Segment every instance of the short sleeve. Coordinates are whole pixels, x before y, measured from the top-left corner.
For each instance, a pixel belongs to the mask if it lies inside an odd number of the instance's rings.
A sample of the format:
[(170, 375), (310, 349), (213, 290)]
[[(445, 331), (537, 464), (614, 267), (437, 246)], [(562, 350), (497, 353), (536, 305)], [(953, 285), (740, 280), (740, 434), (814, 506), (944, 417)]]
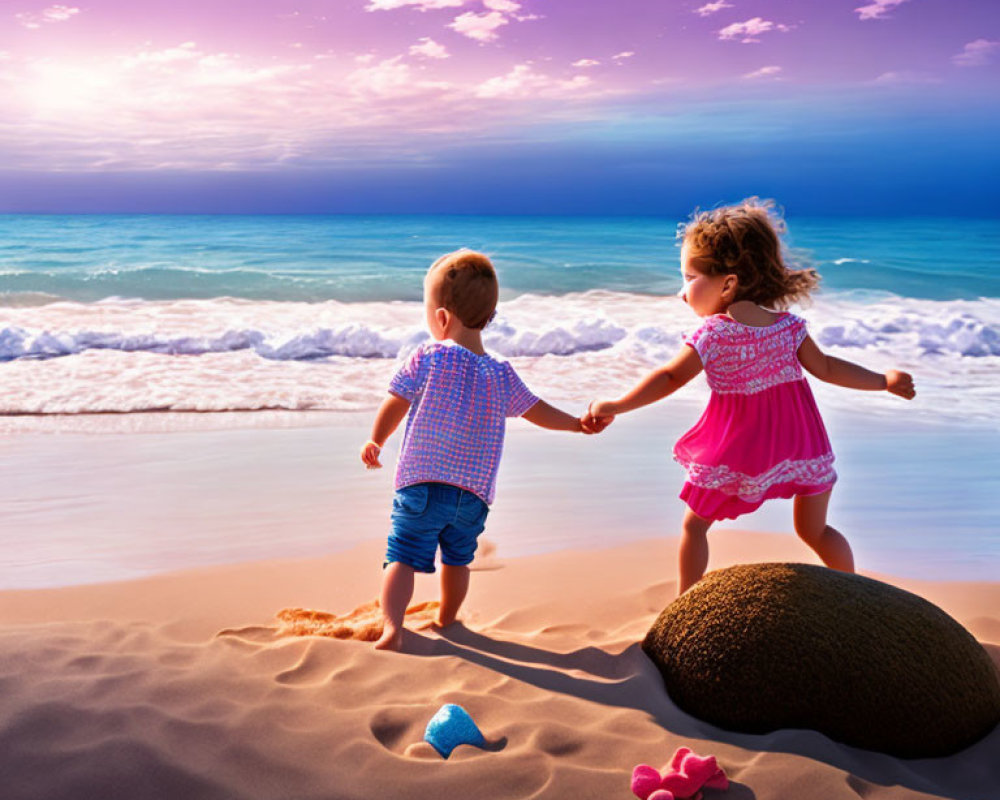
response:
[(539, 398), (530, 391), (509, 363), (504, 362), (503, 366), (506, 378), (507, 390), (505, 416), (510, 417), (520, 417), (529, 410), (537, 403)]
[(696, 331), (689, 335), (684, 340), (684, 344), (691, 346), (698, 354), (704, 366), (710, 361), (714, 351), (715, 338), (713, 320), (710, 316)]
[(409, 356), (390, 381), (389, 391), (394, 394), (412, 403), (421, 390), (426, 379), (428, 355), (424, 347), (418, 347)]
[(806, 321), (799, 317), (793, 316), (795, 327), (795, 347), (796, 352), (808, 335), (808, 330)]

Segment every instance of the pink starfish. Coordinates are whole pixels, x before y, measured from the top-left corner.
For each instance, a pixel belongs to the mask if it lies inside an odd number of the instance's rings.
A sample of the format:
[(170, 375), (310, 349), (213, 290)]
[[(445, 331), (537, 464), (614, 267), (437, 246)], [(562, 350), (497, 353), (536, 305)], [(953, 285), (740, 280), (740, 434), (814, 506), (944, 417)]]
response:
[(701, 757), (695, 754), (688, 747), (681, 747), (675, 752), (668, 765), (664, 767), (662, 773), (649, 765), (641, 764), (634, 768), (631, 783), (632, 792), (642, 800), (701, 800), (701, 788), (726, 789), (729, 784), (727, 777), (713, 756)]

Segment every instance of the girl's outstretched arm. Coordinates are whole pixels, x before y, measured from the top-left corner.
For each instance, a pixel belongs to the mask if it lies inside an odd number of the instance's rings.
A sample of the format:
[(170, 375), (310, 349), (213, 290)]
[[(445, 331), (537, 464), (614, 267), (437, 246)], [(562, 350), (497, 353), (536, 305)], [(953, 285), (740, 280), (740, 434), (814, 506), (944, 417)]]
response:
[(368, 469), (382, 468), (379, 458), (380, 452), (386, 441), (392, 434), (406, 415), (410, 407), (410, 402), (395, 394), (390, 393), (383, 402), (378, 411), (373, 425), (371, 437), (363, 446), (361, 452), (361, 458)]
[(890, 370), (883, 374), (877, 373), (853, 363), (824, 354), (810, 337), (806, 336), (798, 351), (798, 358), (803, 367), (816, 378), (835, 385), (853, 389), (873, 391), (888, 391), (906, 399), (913, 399), (915, 392), (912, 376), (908, 373), (896, 370)]
[(698, 374), (703, 367), (700, 357), (693, 347), (685, 346), (668, 364), (651, 372), (645, 377), (629, 392), (618, 400), (610, 401), (596, 401), (591, 404), (590, 412), (595, 418), (607, 417), (631, 411), (664, 398), (683, 386)]

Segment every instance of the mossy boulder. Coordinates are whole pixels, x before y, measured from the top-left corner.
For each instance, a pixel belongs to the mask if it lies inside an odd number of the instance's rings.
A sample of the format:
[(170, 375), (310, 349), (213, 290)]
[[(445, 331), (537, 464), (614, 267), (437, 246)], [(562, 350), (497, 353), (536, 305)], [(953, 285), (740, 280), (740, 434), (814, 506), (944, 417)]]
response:
[(841, 743), (906, 758), (940, 757), (961, 751), (990, 732), (1000, 721), (1000, 680), (991, 658), (969, 632), (938, 607), (913, 594), (875, 580), (810, 565), (773, 563), (736, 566), (711, 573), (662, 611), (641, 646), (659, 669), (670, 697), (681, 709), (720, 728), (749, 733), (764, 733), (783, 728), (814, 729)]

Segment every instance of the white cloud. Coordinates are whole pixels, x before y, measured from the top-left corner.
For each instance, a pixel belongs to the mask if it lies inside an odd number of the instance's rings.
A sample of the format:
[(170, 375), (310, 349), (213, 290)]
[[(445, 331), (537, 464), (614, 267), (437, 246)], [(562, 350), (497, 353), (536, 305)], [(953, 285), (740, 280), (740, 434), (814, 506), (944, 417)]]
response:
[(366, 11), (392, 10), (408, 6), (413, 6), (423, 11), (446, 8), (454, 8), (464, 6), (468, 0), (371, 0), (369, 5), (365, 6)]
[(588, 59), (584, 58), (572, 63), (573, 67), (581, 68), (585, 68), (597, 66), (600, 64), (600, 61), (592, 59)]
[(422, 37), (417, 44), (411, 46), (409, 49), (410, 54), (432, 59), (445, 59), (450, 56), (446, 48), (429, 37)]
[(58, 22), (65, 21), (69, 19), (80, 12), (79, 8), (64, 6), (66, 5), (55, 5), (46, 9), (42, 12), (43, 18), (48, 22)]
[(760, 41), (755, 37), (761, 34), (775, 30), (785, 32), (791, 30), (790, 26), (776, 23), (757, 17), (745, 21), (732, 24), (718, 31), (718, 39), (723, 40), (731, 40), (739, 38), (742, 43), (754, 43)]
[(483, 0), (483, 3), (486, 8), (500, 12), (511, 13), (518, 11), (521, 7), (520, 3), (509, 0)]
[(410, 66), (402, 61), (402, 55), (379, 62), (376, 66), (358, 68), (347, 76), (347, 84), (353, 94), (360, 95), (372, 95), (382, 98), (395, 98), (421, 94), (427, 91), (447, 88), (447, 84), (428, 81), (420, 81), (416, 79)]
[(1000, 45), (1000, 41), (996, 41), (984, 39), (978, 39), (964, 45), (963, 51), (953, 56), (952, 60), (955, 65), (962, 67), (969, 67), (982, 66), (991, 63), (993, 53)]
[(359, 64), (368, 64), (372, 62), (375, 58), (375, 54), (370, 53), (355, 56), (354, 61)]
[(15, 14), (15, 18), (25, 27), (31, 29), (39, 29), (42, 24), (64, 22), (81, 12), (79, 8), (58, 4), (49, 7), (37, 14), (26, 12)]
[(875, 0), (870, 4), (854, 9), (859, 15), (859, 20), (880, 19), (885, 18), (889, 11), (895, 7), (907, 1), (908, 0)]
[(489, 79), (478, 86), (475, 91), (476, 96), (482, 98), (520, 98), (544, 96), (549, 97), (560, 95), (572, 94), (591, 85), (591, 78), (584, 76), (577, 76), (568, 80), (560, 80), (535, 71), (530, 64), (518, 64), (508, 74)]
[(495, 72), (461, 71), (450, 80), (426, 74), (421, 63), (404, 48), (384, 55), (364, 53), (364, 63), (349, 60), (354, 54), (319, 61), (284, 48), (285, 59), (211, 50), (200, 41), (157, 46), (149, 42), (123, 51), (69, 51), (45, 57), (27, 57), (13, 51), (11, 59), (0, 64), (0, 106), (18, 125), (0, 125), (0, 158), (6, 163), (45, 170), (202, 169), (269, 169), (284, 165), (358, 164), (367, 158), (422, 162), (436, 144), (473, 134), (488, 138), (513, 124), (535, 125), (546, 120), (590, 119), (592, 105), (578, 101), (615, 94), (567, 63), (513, 62)]
[(620, 63), (625, 60), (634, 56), (636, 52), (632, 51), (623, 51), (612, 56), (612, 60), (616, 62), (616, 63)]
[(484, 13), (466, 12), (457, 17), (448, 27), (463, 35), (481, 42), (489, 42), (498, 38), (497, 29), (508, 24), (509, 20), (501, 13), (496, 10)]
[(873, 83), (881, 85), (898, 85), (913, 84), (922, 85), (943, 83), (940, 78), (925, 73), (903, 70), (885, 72), (876, 78)]
[(733, 8), (733, 5), (725, 2), (725, 0), (717, 0), (717, 2), (710, 2), (694, 11), (694, 12), (703, 17), (707, 16), (726, 8)]
[(141, 64), (165, 64), (173, 62), (193, 60), (202, 55), (196, 48), (196, 43), (188, 41), (176, 47), (155, 51), (140, 51), (134, 55), (123, 58), (122, 63), (124, 67), (129, 68)]
[(749, 80), (769, 78), (777, 76), (782, 71), (782, 67), (774, 65), (770, 65), (761, 68), (753, 72), (745, 74), (742, 77)]

